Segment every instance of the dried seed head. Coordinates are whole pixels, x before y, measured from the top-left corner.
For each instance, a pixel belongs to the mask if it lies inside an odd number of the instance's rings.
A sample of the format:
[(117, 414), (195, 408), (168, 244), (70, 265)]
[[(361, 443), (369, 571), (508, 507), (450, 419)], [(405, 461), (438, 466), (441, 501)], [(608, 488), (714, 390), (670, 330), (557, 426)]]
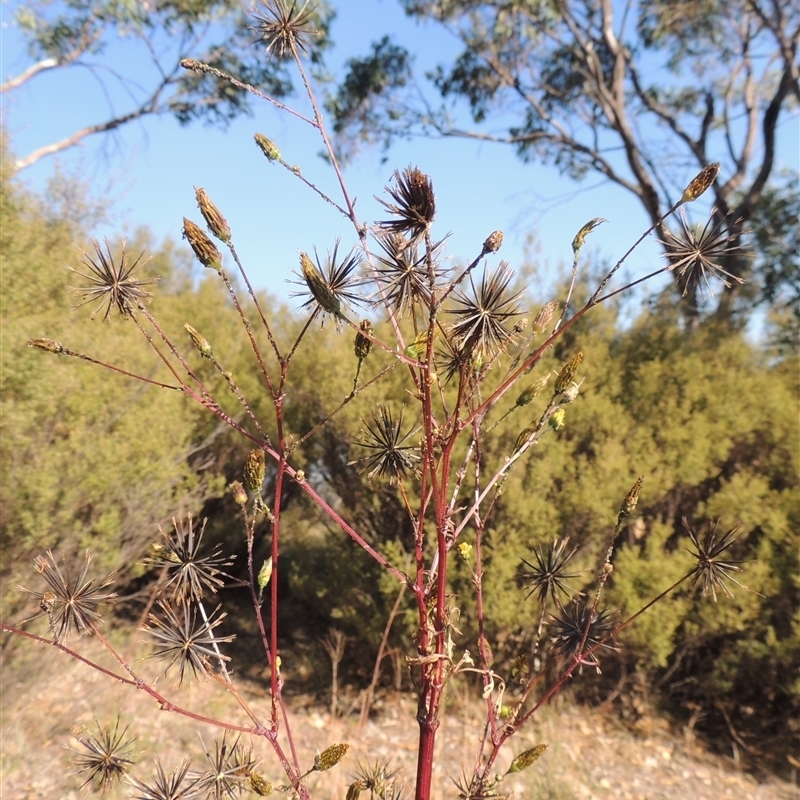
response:
[(359, 326), (359, 332), (356, 334), (354, 342), (354, 351), (355, 355), (360, 361), (366, 358), (370, 353), (372, 346), (372, 340), (363, 334), (371, 334), (373, 329), (371, 322), (368, 320), (363, 320)]
[(277, 55), (278, 59), (299, 58), (299, 52), (310, 50), (312, 37), (317, 36), (321, 33), (314, 28), (314, 7), (309, 7), (309, 0), (305, 0), (299, 8), (297, 0), (259, 0), (260, 8), (253, 10), (252, 15), (256, 22), (254, 29), (259, 34), (257, 41), (262, 42), (268, 55)]
[(535, 318), (532, 327), (533, 333), (540, 333), (548, 326), (553, 317), (558, 304), (556, 300), (551, 300), (543, 306)]
[(427, 231), (434, 218), (436, 210), (435, 197), (431, 179), (417, 168), (409, 166), (401, 172), (396, 170), (393, 176), (396, 186), (395, 190), (386, 186), (387, 193), (394, 199), (395, 203), (388, 203), (379, 199), (379, 202), (397, 218), (378, 223), (385, 231), (408, 234), (414, 239)]
[(554, 388), (555, 394), (559, 394), (565, 391), (572, 381), (573, 381), (578, 368), (583, 358), (583, 352), (579, 351), (562, 369), (557, 378)]
[(184, 217), (183, 237), (188, 241), (199, 262), (205, 267), (221, 271), (222, 267), (222, 255), (216, 246), (203, 230), (195, 223)]
[(34, 347), (55, 354), (62, 353), (64, 349), (60, 343), (46, 338), (39, 339), (32, 339), (27, 342), (28, 346)]
[(231, 242), (231, 231), (227, 222), (218, 209), (211, 201), (204, 189), (196, 187), (194, 187), (198, 206), (209, 228), (216, 237), (221, 241), (227, 244)]
[(504, 237), (503, 231), (496, 230), (486, 239), (483, 245), (483, 253), (494, 253), (498, 251), (502, 245)]
[(564, 426), (565, 412), (564, 408), (557, 408), (551, 415), (548, 420), (549, 427), (556, 431), (561, 429)]
[(193, 343), (202, 356), (211, 360), (213, 356), (211, 345), (197, 330), (187, 323), (184, 326)]
[(237, 505), (244, 506), (247, 502), (247, 495), (243, 486), (239, 481), (234, 480), (228, 485), (234, 500)]
[(520, 772), (533, 764), (544, 753), (547, 748), (547, 744), (541, 743), (523, 752), (514, 758), (506, 774), (516, 773)]
[(681, 199), (681, 203), (692, 202), (701, 196), (714, 182), (717, 178), (721, 168), (719, 162), (714, 162), (704, 167), (701, 171), (688, 185), (684, 191)]
[(573, 251), (576, 257), (581, 249), (588, 234), (601, 224), (608, 221), (606, 219), (597, 217), (586, 223), (578, 232), (574, 238), (572, 244)]
[(273, 793), (273, 788), (272, 784), (256, 772), (251, 772), (250, 777), (250, 787), (255, 794), (259, 796), (268, 796)]
[(259, 449), (254, 449), (250, 451), (244, 470), (244, 476), (245, 484), (250, 491), (256, 494), (260, 494), (265, 476), (265, 455), (263, 450)]
[(636, 507), (638, 503), (639, 495), (644, 480), (644, 476), (640, 476), (637, 480), (626, 496), (620, 508), (619, 517), (619, 521), (621, 522), (623, 518), (628, 516)]
[(317, 771), (324, 771), (333, 767), (341, 761), (348, 751), (350, 746), (348, 743), (338, 743), (330, 746), (315, 757), (314, 768)]
[(254, 137), (256, 144), (268, 160), (272, 161), (281, 160), (281, 154), (273, 142), (261, 133), (256, 133)]

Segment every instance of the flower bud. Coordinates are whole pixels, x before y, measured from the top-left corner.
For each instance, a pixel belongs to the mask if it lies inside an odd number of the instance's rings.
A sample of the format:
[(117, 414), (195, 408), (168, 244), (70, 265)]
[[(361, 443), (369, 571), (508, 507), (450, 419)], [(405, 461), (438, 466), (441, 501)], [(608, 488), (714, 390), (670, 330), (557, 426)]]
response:
[(370, 320), (363, 320), (359, 326), (359, 332), (355, 335), (354, 350), (355, 355), (360, 361), (366, 358), (369, 354), (373, 344), (371, 339), (364, 334), (371, 334), (373, 329)]
[(239, 481), (234, 480), (228, 485), (234, 500), (237, 505), (244, 506), (247, 502), (247, 495), (243, 486)]
[(496, 230), (488, 236), (483, 245), (483, 249), (484, 253), (494, 253), (498, 251), (502, 245), (504, 237), (503, 231)]
[(190, 220), (184, 217), (183, 237), (188, 241), (194, 253), (198, 260), (204, 267), (214, 269), (219, 272), (222, 268), (222, 255), (216, 246), (200, 227)]
[(231, 242), (231, 231), (228, 223), (210, 199), (204, 189), (195, 187), (196, 199), (200, 210), (209, 228), (218, 239), (227, 244)]
[(588, 234), (601, 224), (608, 221), (606, 219), (598, 217), (586, 223), (578, 232), (574, 238), (572, 244), (572, 248), (575, 256), (577, 256), (583, 245)]
[(264, 155), (271, 161), (279, 160), (281, 156), (279, 151), (273, 142), (261, 133), (256, 133), (254, 136), (255, 142)]
[(640, 476), (637, 480), (626, 496), (620, 508), (620, 519), (629, 515), (636, 507), (638, 503), (639, 495), (644, 480), (644, 476)]
[(506, 774), (516, 773), (520, 772), (533, 764), (544, 753), (547, 748), (547, 744), (542, 743), (526, 750), (514, 758)]
[(340, 762), (349, 750), (350, 745), (346, 743), (338, 743), (330, 746), (317, 755), (314, 762), (314, 769), (317, 771), (324, 771), (330, 769)]
[(684, 191), (680, 201), (683, 203), (692, 202), (701, 196), (714, 182), (718, 176), (721, 168), (719, 162), (714, 162), (704, 167), (701, 171), (688, 185)]
[(548, 326), (553, 317), (558, 304), (556, 300), (551, 300), (543, 306), (535, 318), (532, 327), (533, 333), (540, 333)]
[(560, 429), (564, 426), (565, 412), (564, 408), (558, 408), (550, 415), (548, 422), (550, 428), (556, 431)]
[(195, 346), (202, 356), (206, 358), (211, 359), (213, 355), (211, 345), (197, 330), (187, 323), (184, 326)]
[(258, 796), (269, 796), (273, 791), (273, 787), (270, 782), (257, 773), (251, 771), (250, 778), (250, 786), (253, 792)]
[(265, 475), (265, 455), (263, 450), (259, 449), (254, 449), (250, 451), (244, 470), (244, 474), (245, 484), (250, 491), (260, 495)]
[(583, 358), (583, 352), (579, 351), (562, 369), (557, 378), (554, 389), (556, 395), (565, 391), (572, 381)]
[(64, 349), (61, 343), (45, 338), (41, 338), (39, 339), (32, 339), (27, 342), (28, 346), (34, 347), (51, 353), (57, 354), (62, 353)]

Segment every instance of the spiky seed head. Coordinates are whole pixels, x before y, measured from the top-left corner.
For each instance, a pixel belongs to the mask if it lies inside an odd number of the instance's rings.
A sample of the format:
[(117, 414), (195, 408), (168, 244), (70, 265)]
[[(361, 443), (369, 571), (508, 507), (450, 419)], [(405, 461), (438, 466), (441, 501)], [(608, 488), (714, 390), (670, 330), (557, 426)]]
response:
[(246, 505), (247, 501), (247, 494), (241, 482), (234, 480), (229, 484), (229, 488), (236, 504), (242, 506)]
[(684, 191), (681, 199), (681, 203), (691, 202), (699, 198), (714, 182), (718, 177), (721, 167), (719, 162), (713, 162), (702, 169), (700, 173), (690, 182)]
[(315, 757), (314, 768), (317, 771), (324, 771), (330, 769), (339, 763), (349, 750), (350, 745), (347, 743), (337, 743), (328, 747)]
[(206, 358), (212, 359), (213, 355), (212, 349), (210, 343), (192, 326), (187, 323), (184, 326), (193, 343), (201, 355)]
[(379, 202), (397, 218), (378, 223), (384, 230), (399, 233), (407, 233), (413, 238), (420, 236), (428, 230), (435, 216), (436, 210), (435, 198), (431, 178), (415, 167), (410, 166), (401, 172), (396, 170), (393, 176), (396, 185), (394, 189), (386, 187), (387, 193), (394, 199), (395, 203), (388, 203), (379, 199)]
[(557, 301), (551, 300), (543, 306), (536, 316), (532, 325), (532, 333), (540, 333), (547, 327), (553, 318), (555, 312), (558, 305)]
[(597, 217), (584, 224), (574, 238), (572, 244), (573, 251), (576, 257), (580, 251), (588, 234), (601, 224), (608, 221), (606, 219)]
[(281, 155), (278, 149), (273, 142), (261, 133), (256, 133), (254, 136), (255, 142), (266, 158), (271, 161), (276, 161), (281, 159)]
[(306, 253), (300, 252), (300, 261), (303, 277), (312, 295), (322, 309), (327, 312), (336, 316), (341, 316), (341, 305), (339, 300), (326, 283), (321, 274)]
[(483, 249), (484, 253), (495, 253), (499, 250), (503, 243), (504, 235), (502, 231), (496, 230), (488, 236), (483, 245)]
[(198, 225), (187, 218), (183, 217), (183, 236), (189, 243), (194, 253), (198, 260), (204, 267), (214, 269), (219, 272), (222, 268), (222, 255), (214, 243)]
[(565, 415), (566, 411), (562, 408), (557, 408), (551, 415), (548, 420), (549, 427), (556, 431), (561, 429), (564, 425)]
[(640, 491), (642, 487), (644, 479), (644, 476), (640, 476), (629, 491), (622, 503), (619, 513), (619, 519), (620, 521), (632, 513), (635, 509), (638, 503)]
[(524, 751), (514, 758), (506, 774), (516, 773), (520, 772), (533, 764), (547, 750), (547, 744), (542, 743)]
[(265, 455), (263, 449), (254, 449), (250, 451), (244, 470), (244, 476), (245, 484), (252, 493), (260, 494), (265, 476)]
[(363, 320), (359, 326), (359, 330), (356, 334), (354, 342), (354, 353), (360, 362), (369, 355), (372, 347), (372, 340), (366, 334), (372, 334), (373, 326), (369, 320)]
[(554, 393), (559, 394), (565, 391), (573, 380), (577, 371), (578, 367), (583, 359), (583, 352), (579, 351), (572, 358), (562, 369), (557, 378), (554, 388)]
[(259, 796), (268, 796), (272, 794), (273, 790), (272, 784), (256, 772), (251, 772), (250, 777), (250, 787), (255, 794)]
[(231, 239), (231, 231), (227, 222), (216, 206), (212, 202), (204, 189), (198, 187), (194, 187), (198, 206), (210, 230), (218, 239), (226, 244), (230, 243)]
[(61, 343), (45, 338), (40, 338), (38, 339), (32, 339), (27, 342), (28, 346), (56, 354), (62, 353), (64, 349)]
[(259, 35), (256, 41), (263, 43), (268, 56), (276, 55), (279, 59), (298, 58), (301, 51), (308, 51), (311, 46), (311, 37), (320, 35), (319, 31), (314, 28), (313, 19), (315, 11), (313, 7), (309, 8), (309, 0), (305, 0), (298, 8), (298, 0), (259, 0), (260, 7), (251, 13), (257, 24), (253, 28)]

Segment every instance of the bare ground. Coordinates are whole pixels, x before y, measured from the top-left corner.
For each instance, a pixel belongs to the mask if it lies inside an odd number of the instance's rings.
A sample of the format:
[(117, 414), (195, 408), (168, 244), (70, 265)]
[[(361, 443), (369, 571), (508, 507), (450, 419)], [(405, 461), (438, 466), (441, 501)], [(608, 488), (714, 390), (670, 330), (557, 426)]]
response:
[[(13, 659), (1, 665), (0, 796), (3, 800), (32, 800), (36, 798), (75, 800), (84, 796), (67, 747), (75, 744), (68, 733), (75, 725), (93, 728), (95, 719), (112, 724), (118, 714), (139, 736), (136, 747), (142, 753), (134, 772), (140, 780), (150, 780), (154, 752), (170, 768), (191, 755), (199, 769), (204, 759), (198, 732), (210, 749), (217, 731), (178, 714), (161, 710), (146, 694), (115, 683), (52, 648), (23, 641), (14, 648)], [(502, 773), (515, 754), (536, 743), (546, 742), (549, 748), (535, 766), (503, 783), (516, 797), (537, 800), (714, 800), (800, 800), (800, 788), (776, 781), (761, 783), (736, 769), (733, 761), (707, 755), (692, 738), (676, 738), (660, 720), (651, 720), (637, 733), (598, 713), (566, 705), (545, 711), (496, 765)], [(302, 763), (311, 766), (315, 754), (334, 742), (349, 742), (352, 747), (340, 766), (309, 778), (314, 800), (343, 800), (358, 765), (386, 759), (412, 784), (416, 744), (414, 704), (407, 696), (380, 699), (369, 722), (359, 731), (357, 713), (334, 719), (327, 710), (301, 696), (289, 700), (292, 729)], [(434, 797), (456, 798), (453, 782), (474, 757), (480, 732), (480, 704), (465, 697), (453, 702), (438, 737)], [(176, 691), (165, 678), (157, 685), (174, 703), (213, 717), (248, 725), (248, 720), (232, 697), (212, 680)], [(269, 719), (269, 705), (261, 686), (250, 680), (238, 682), (244, 699), (261, 719)], [(254, 753), (261, 759), (260, 772), (277, 784), (282, 778), (277, 762), (264, 741), (253, 741)], [(80, 641), (75, 648), (112, 668), (113, 664), (95, 642)], [(147, 662), (135, 665), (140, 673), (152, 672), (152, 665)], [(111, 799), (129, 796), (125, 788), (106, 796)]]

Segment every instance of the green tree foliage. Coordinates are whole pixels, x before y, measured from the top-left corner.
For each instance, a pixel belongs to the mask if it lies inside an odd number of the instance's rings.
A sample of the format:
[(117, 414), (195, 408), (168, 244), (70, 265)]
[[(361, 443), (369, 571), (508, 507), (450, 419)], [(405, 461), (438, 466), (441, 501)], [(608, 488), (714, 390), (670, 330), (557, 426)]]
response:
[[(13, 20), (27, 43), (31, 64), (21, 73), (7, 78), (0, 86), (0, 93), (12, 93), (47, 72), (84, 68), (96, 77), (98, 96), (108, 102), (107, 118), (91, 121), (62, 139), (40, 147), (15, 162), (15, 169), (24, 168), (49, 155), (67, 150), (93, 134), (109, 133), (133, 121), (152, 115), (173, 115), (183, 126), (196, 121), (223, 126), (239, 115), (252, 113), (247, 85), (277, 98), (292, 93), (292, 83), (280, 57), (269, 59), (263, 48), (250, 46), (260, 37), (248, 23), (242, 4), (233, 0), (181, 0), (154, 4), (110, 2), (106, 0), (74, 0), (68, 3), (33, 2), (20, 5)], [(326, 3), (316, 3), (312, 17), (319, 35), (315, 36), (312, 61), (319, 65), (327, 43), (327, 32), (332, 13)], [(243, 85), (235, 86), (211, 72), (189, 72), (180, 67), (182, 58), (202, 59), (212, 70), (221, 70), (236, 77)], [(120, 39), (124, 40), (126, 56), (124, 63), (114, 57)]]
[[(199, 416), (176, 391), (135, 383), (128, 378), (64, 356), (44, 356), (26, 343), (58, 329), (63, 346), (105, 362), (153, 375), (159, 372), (157, 360), (143, 352), (132, 332), (114, 320), (102, 323), (102, 312), (90, 323), (91, 305), (71, 312), (68, 288), (84, 279), (64, 268), (68, 264), (81, 271), (81, 248), (89, 248), (86, 232), (74, 220), (92, 217), (92, 207), (80, 190), (58, 182), (50, 194), (39, 199), (5, 177), (0, 190), (3, 223), (0, 247), (3, 265), (0, 290), (2, 369), (2, 491), (0, 540), (4, 580), (29, 554), (51, 548), (71, 553), (89, 546), (106, 568), (121, 568), (129, 577), (159, 523), (167, 523), (171, 515), (196, 509), (210, 493), (220, 488)], [(186, 259), (170, 244), (155, 249), (146, 232), (140, 232), (127, 246), (131, 254), (154, 248), (154, 257), (145, 270), (149, 276), (161, 276), (162, 291), (154, 304), (171, 324), (181, 325), (189, 309), (209, 303), (208, 318), (220, 311), (220, 296), (208, 297), (202, 284), (196, 291)]]
[[(427, 85), (411, 74), (412, 53), (384, 38), (362, 59), (350, 59), (348, 72), (329, 101), (341, 152), (349, 155), (365, 143), (380, 142), (387, 146), (395, 136), (417, 135), (470, 137), (512, 145), (522, 160), (552, 163), (575, 180), (596, 175), (633, 194), (653, 224), (680, 198), (686, 170), (722, 161), (721, 175), (713, 187), (716, 221), (729, 233), (739, 233), (748, 220), (758, 229), (781, 213), (780, 203), (797, 204), (796, 182), (775, 176), (781, 127), (800, 97), (796, 59), (800, 17), (796, 6), (772, 0), (682, 2), (647, 0), (627, 6), (590, 0), (562, 3), (540, 0), (465, 2), (458, 0), (402, 0), (408, 15), (443, 27), (464, 45), (461, 54), (427, 74)], [(796, 250), (777, 268), (765, 263), (756, 298), (735, 282), (717, 299), (717, 309), (727, 317), (739, 305), (770, 301), (788, 289), (797, 314), (796, 276), (800, 270)], [(734, 275), (751, 280), (753, 263), (731, 252), (727, 267)], [(686, 310), (696, 319), (700, 297), (690, 289)], [(464, 124), (462, 107), (472, 116), (472, 128)]]

